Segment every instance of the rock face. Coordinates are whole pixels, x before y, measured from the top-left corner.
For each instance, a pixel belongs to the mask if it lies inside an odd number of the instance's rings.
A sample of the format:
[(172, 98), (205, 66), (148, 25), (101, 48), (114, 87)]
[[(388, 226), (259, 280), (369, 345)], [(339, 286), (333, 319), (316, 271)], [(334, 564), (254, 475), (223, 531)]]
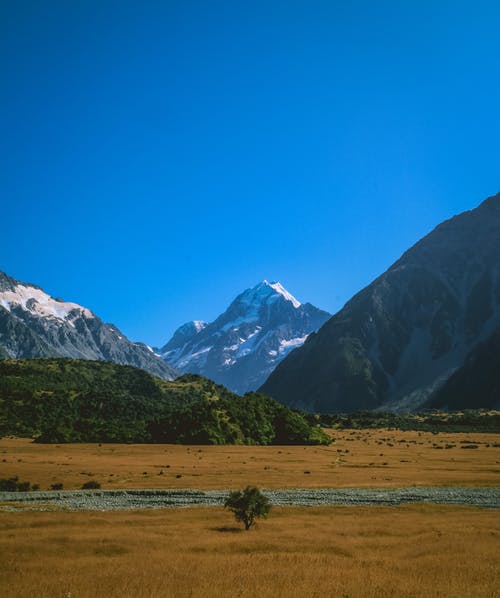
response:
[(500, 409), (500, 327), (498, 327), (488, 339), (481, 343), (470, 352), (461, 368), (456, 371), (424, 406), (433, 409), (462, 410), (470, 407), (492, 409)]
[(307, 303), (302, 305), (279, 283), (264, 281), (256, 286), (243, 292), (230, 305), (226, 311), (210, 324), (199, 321), (189, 322), (177, 330), (170, 341), (158, 351), (172, 366), (184, 373), (200, 374), (224, 385), (235, 392), (242, 393), (258, 388), (276, 366), (292, 349), (302, 345), (309, 334), (320, 327), (331, 315)]
[[(500, 324), (500, 193), (486, 200), (477, 208), (454, 217), (443, 223), (409, 250), (383, 274), (354, 297), (315, 334), (311, 335), (303, 346), (291, 353), (273, 372), (260, 390), (286, 404), (320, 412), (346, 412), (364, 409), (410, 410), (423, 406), (464, 362), (480, 343), (488, 339)], [(468, 407), (474, 408), (478, 401), (471, 396)]]
[(0, 271), (0, 358), (15, 358), (68, 357), (93, 360), (100, 360), (136, 366), (165, 379), (173, 379), (179, 374), (144, 344), (131, 342), (113, 325), (104, 323), (89, 310), (79, 305), (52, 298), (39, 287), (32, 284), (20, 282)]

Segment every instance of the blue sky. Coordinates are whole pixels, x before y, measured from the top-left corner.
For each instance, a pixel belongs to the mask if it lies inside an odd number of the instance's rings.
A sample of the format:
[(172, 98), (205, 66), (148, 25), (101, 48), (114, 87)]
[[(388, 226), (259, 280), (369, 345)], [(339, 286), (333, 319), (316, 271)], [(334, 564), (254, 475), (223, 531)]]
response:
[(0, 149), (0, 182), (2, 223), (0, 268), (18, 279), (36, 282), (53, 295), (84, 304), (133, 338), (157, 345), (166, 341), (177, 326), (190, 319), (213, 319), (238, 292), (264, 279), (279, 280), (296, 296), (333, 312), (392, 263), (406, 249), (445, 218), (476, 205), (500, 189), (500, 6), (499, 2), (391, 1), (368, 2), (260, 1), (245, 2), (135, 1), (25, 1), (0, 4), (0, 61), (2, 75)]

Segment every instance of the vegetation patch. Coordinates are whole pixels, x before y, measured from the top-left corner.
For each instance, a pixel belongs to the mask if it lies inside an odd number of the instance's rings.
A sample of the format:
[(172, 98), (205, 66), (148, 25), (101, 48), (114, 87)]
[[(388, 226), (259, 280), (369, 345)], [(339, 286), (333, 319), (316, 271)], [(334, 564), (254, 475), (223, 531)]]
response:
[(21, 482), (17, 476), (13, 477), (0, 479), (0, 491), (7, 492), (29, 492), (31, 489), (36, 490), (40, 487), (36, 484), (32, 489), (29, 481), (23, 481)]
[(500, 412), (492, 410), (465, 410), (456, 412), (430, 411), (402, 414), (398, 413), (375, 411), (362, 411), (345, 414), (324, 414), (318, 415), (306, 414), (307, 421), (319, 423), (324, 427), (330, 427), (336, 429), (395, 429), (407, 431), (443, 432), (452, 433), (457, 432), (500, 433)]
[(172, 382), (164, 381), (136, 368), (112, 363), (70, 359), (38, 359), (34, 360), (0, 360), (0, 435), (30, 436), (43, 443), (91, 442), (213, 444), (239, 444), (258, 445), (281, 444), (328, 444), (330, 440), (317, 423), (307, 421), (301, 413), (293, 411), (262, 394), (248, 392), (243, 398), (200, 376), (185, 375)]

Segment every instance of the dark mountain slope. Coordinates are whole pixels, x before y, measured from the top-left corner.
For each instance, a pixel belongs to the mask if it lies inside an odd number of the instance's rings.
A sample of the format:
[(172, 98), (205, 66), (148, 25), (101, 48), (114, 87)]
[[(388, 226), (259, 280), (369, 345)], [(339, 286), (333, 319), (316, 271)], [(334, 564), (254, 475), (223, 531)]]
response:
[(470, 408), (472, 405), (477, 408), (500, 409), (500, 327), (484, 342), (479, 344), (467, 357), (463, 366), (457, 370), (427, 403), (425, 407), (435, 409), (460, 410)]
[(380, 408), (397, 410), (418, 408), (462, 365), (467, 354), (500, 324), (500, 194), (486, 200), (477, 208), (454, 217), (443, 223), (409, 250), (381, 276), (355, 296), (315, 334), (311, 335), (302, 347), (292, 352), (276, 369), (260, 390), (286, 404), (322, 412), (340, 412)]

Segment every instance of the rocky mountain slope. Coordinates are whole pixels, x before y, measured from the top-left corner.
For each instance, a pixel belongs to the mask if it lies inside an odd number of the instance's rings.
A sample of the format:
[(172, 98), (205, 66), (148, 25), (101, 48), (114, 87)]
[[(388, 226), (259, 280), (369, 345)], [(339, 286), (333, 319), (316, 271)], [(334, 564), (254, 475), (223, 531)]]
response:
[(461, 410), (473, 407), (487, 409), (500, 409), (500, 327), (498, 327), (491, 336), (472, 350), (467, 356), (464, 363), (431, 398), (424, 406), (433, 409)]
[(210, 324), (199, 321), (189, 322), (178, 329), (168, 343), (158, 351), (166, 361), (181, 372), (200, 374), (228, 387), (235, 392), (241, 393), (258, 388), (281, 360), (293, 349), (303, 344), (308, 335), (322, 325), (331, 315), (308, 303), (302, 304), (278, 283), (263, 282), (243, 292), (232, 302), (226, 311)]
[(173, 379), (178, 373), (144, 344), (131, 342), (113, 324), (106, 324), (85, 307), (53, 298), (36, 285), (20, 282), (0, 271), (0, 358), (17, 358), (69, 357), (93, 360), (100, 360), (136, 366), (165, 379)]
[(444, 222), (409, 250), (383, 274), (354, 297), (315, 334), (311, 335), (303, 346), (290, 354), (273, 372), (261, 388), (264, 392), (286, 404), (320, 412), (341, 412), (379, 408), (397, 410), (415, 409), (423, 405), (464, 364), (466, 357), (500, 325), (500, 193), (486, 200), (475, 209), (463, 213)]

